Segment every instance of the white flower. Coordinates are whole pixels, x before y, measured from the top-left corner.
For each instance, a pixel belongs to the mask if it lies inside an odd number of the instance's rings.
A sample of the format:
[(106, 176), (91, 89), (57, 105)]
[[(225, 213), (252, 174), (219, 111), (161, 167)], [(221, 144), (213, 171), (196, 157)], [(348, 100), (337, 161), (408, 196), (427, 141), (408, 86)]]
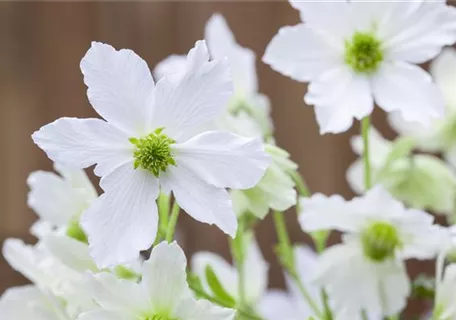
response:
[[(446, 214), (450, 218), (454, 216), (456, 197), (456, 174), (453, 169), (440, 159), (432, 155), (420, 154), (412, 154), (411, 152), (416, 143), (408, 138), (399, 139), (393, 142), (384, 139), (373, 127), (369, 132), (369, 149), (373, 184), (381, 184), (397, 199), (402, 201), (407, 205), (417, 209), (431, 210), (438, 213)], [(361, 136), (356, 136), (351, 140), (353, 150), (361, 157), (352, 164), (347, 172), (347, 179), (353, 190), (360, 194), (364, 192), (364, 166), (362, 157), (363, 151), (363, 145)]]
[(456, 9), (447, 5), (442, 1), (342, 1), (334, 2), (296, 1), (292, 0), (290, 4), (300, 11), (301, 18), (304, 23), (281, 28), (266, 49), (263, 61), (279, 72), (301, 82), (310, 82), (305, 99), (306, 103), (314, 106), (321, 133), (337, 133), (345, 131), (351, 126), (354, 118), (359, 120), (373, 112), (374, 101), (386, 112), (399, 111), (406, 121), (412, 121), (428, 125), (432, 120), (443, 116), (444, 106), (440, 93), (428, 74), (415, 64), (420, 64), (436, 56), (444, 45), (452, 44), (456, 39)]
[[(264, 259), (257, 243), (253, 237), (248, 236), (248, 244), (243, 265), (244, 279), (244, 298), (247, 305), (254, 308), (259, 304), (268, 287), (268, 275), (269, 265)], [(207, 265), (212, 268), (221, 284), (225, 290), (235, 301), (239, 301), (238, 270), (217, 254), (209, 252), (202, 251), (194, 254), (191, 261), (191, 269), (201, 280), (206, 292), (212, 292), (205, 277)]]
[(181, 248), (174, 242), (170, 244), (162, 242), (153, 249), (149, 260), (143, 264), (142, 279), (140, 283), (119, 279), (108, 273), (102, 273), (90, 277), (93, 297), (99, 305), (99, 309), (88, 312), (80, 316), (77, 320), (126, 319), (159, 319), (168, 320), (172, 319), (189, 320), (228, 320), (233, 319), (235, 314), (234, 310), (216, 306), (205, 300), (194, 300), (186, 280), (186, 258)]
[(0, 314), (3, 320), (25, 320), (29, 319), (38, 320), (72, 320), (75, 319), (68, 315), (61, 304), (56, 297), (54, 297), (50, 294), (43, 294), (37, 287), (30, 285), (27, 286), (10, 288), (3, 293), (0, 299)]
[(443, 279), (436, 279), (436, 296), (433, 316), (432, 319), (435, 320), (452, 320), (456, 319), (456, 290), (454, 289), (456, 285), (456, 264), (451, 264), (446, 267), (444, 272)]
[(100, 268), (135, 259), (141, 250), (149, 248), (155, 239), (158, 219), (155, 201), (160, 191), (168, 194), (172, 191), (177, 203), (190, 215), (201, 222), (214, 224), (233, 237), (238, 224), (226, 188), (241, 189), (253, 187), (265, 173), (269, 160), (259, 140), (244, 138), (225, 132), (209, 131), (191, 137), (192, 130), (218, 116), (233, 93), (226, 61), (210, 61), (204, 41), (199, 41), (188, 55), (185, 73), (179, 81), (165, 77), (155, 84), (146, 63), (131, 50), (116, 50), (108, 45), (94, 42), (80, 64), (88, 90), (88, 97), (95, 110), (106, 120), (63, 118), (43, 127), (32, 136), (34, 140), (52, 160), (69, 166), (84, 168), (96, 164), (95, 173), (102, 178), (100, 184), (104, 192), (81, 217), (81, 225), (88, 235), (92, 255)]
[(428, 259), (435, 257), (441, 246), (441, 229), (433, 223), (433, 217), (427, 213), (413, 209), (406, 209), (403, 204), (391, 197), (382, 187), (376, 186), (361, 197), (348, 201), (337, 195), (329, 197), (319, 194), (301, 200), (302, 210), (299, 219), (304, 231), (313, 231), (333, 229), (344, 232), (343, 243), (330, 247), (320, 256), (317, 267), (316, 282), (326, 288), (337, 313), (343, 313), (344, 317), (355, 316), (363, 309), (369, 314), (384, 316), (394, 315), (403, 309), (410, 291), (410, 284), (405, 268), (404, 260), (409, 258)]
[(456, 166), (456, 93), (456, 50), (452, 48), (445, 48), (439, 56), (431, 63), (430, 72), (439, 88), (443, 94), (446, 107), (445, 117), (434, 121), (431, 126), (427, 128), (422, 126), (418, 123), (411, 123), (406, 121), (398, 114), (391, 114), (389, 118), (391, 124), (401, 135), (413, 137), (417, 142), (419, 148), (425, 151), (434, 152), (442, 152), (446, 160), (450, 162), (453, 166)]
[(28, 196), (28, 205), (36, 212), (40, 219), (32, 227), (32, 232), (40, 238), (44, 236), (56, 228), (64, 228), (68, 235), (82, 241), (86, 241), (84, 233), (79, 226), (79, 219), (81, 215), (97, 197), (97, 192), (83, 170), (70, 168), (54, 163), (54, 167), (60, 176), (52, 172), (37, 171), (30, 174), (27, 181), (30, 189)]
[(249, 212), (261, 219), (266, 216), (270, 208), (279, 211), (284, 211), (296, 204), (297, 199), (295, 187), (295, 183), (290, 176), (290, 172), (297, 170), (297, 165), (289, 159), (289, 154), (284, 150), (272, 145), (266, 145), (266, 151), (272, 156), (272, 162), (267, 170), (265, 175), (255, 187), (247, 190), (235, 190), (231, 191), (234, 210), (238, 216)]

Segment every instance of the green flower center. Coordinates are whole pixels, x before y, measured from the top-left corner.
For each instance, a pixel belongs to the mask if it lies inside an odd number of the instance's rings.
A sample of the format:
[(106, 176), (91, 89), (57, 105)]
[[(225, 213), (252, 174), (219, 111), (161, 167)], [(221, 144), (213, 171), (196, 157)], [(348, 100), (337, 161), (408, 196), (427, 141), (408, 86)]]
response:
[(361, 234), (361, 239), (365, 255), (375, 261), (380, 262), (394, 255), (395, 251), (401, 244), (401, 242), (397, 230), (394, 226), (389, 223), (385, 222), (374, 222), (364, 230)]
[(88, 244), (88, 240), (87, 236), (84, 231), (81, 227), (79, 221), (80, 220), (76, 218), (69, 221), (66, 232), (66, 235), (69, 237), (84, 243)]
[(145, 316), (143, 319), (142, 317), (138, 320), (177, 320), (179, 319), (172, 318), (166, 315), (154, 314), (156, 315), (151, 315)]
[(135, 160), (134, 165), (135, 170), (139, 167), (149, 171), (154, 174), (155, 178), (159, 176), (160, 172), (165, 172), (169, 164), (176, 165), (175, 161), (172, 154), (171, 145), (176, 142), (176, 141), (163, 134), (162, 132), (164, 128), (159, 128), (152, 133), (142, 138), (130, 138), (129, 141), (137, 148), (134, 152), (134, 156)]
[(345, 61), (356, 73), (371, 73), (376, 71), (383, 60), (383, 52), (380, 41), (373, 35), (369, 33), (356, 32), (350, 41), (345, 41)]

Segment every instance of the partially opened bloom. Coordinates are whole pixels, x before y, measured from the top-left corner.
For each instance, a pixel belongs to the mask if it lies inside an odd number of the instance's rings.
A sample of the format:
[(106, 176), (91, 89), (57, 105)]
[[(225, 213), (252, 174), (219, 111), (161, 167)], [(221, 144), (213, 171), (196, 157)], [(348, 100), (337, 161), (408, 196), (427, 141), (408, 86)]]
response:
[(352, 125), (353, 118), (361, 119), (373, 112), (374, 102), (386, 112), (398, 111), (406, 121), (418, 122), (428, 126), (432, 120), (443, 117), (444, 107), (441, 95), (429, 75), (417, 65), (435, 57), (445, 45), (453, 44), (456, 39), (456, 9), (448, 5), (443, 1), (380, 1), (376, 2), (356, 1), (319, 2), (291, 0), (291, 5), (299, 10), (303, 23), (293, 26), (283, 27), (268, 45), (263, 60), (275, 70), (298, 81), (310, 83), (305, 98), (306, 103), (314, 106), (321, 133), (337, 133), (345, 131)]
[(186, 320), (230, 320), (234, 318), (235, 310), (224, 308), (214, 305), (206, 300), (196, 300), (188, 287), (186, 269), (186, 260), (183, 250), (174, 242), (170, 244), (163, 242), (153, 248), (150, 258), (143, 265), (141, 283), (119, 279), (109, 273), (101, 273), (90, 277), (93, 297), (100, 307), (81, 315), (77, 320), (126, 319), (139, 319), (143, 320), (156, 319), (169, 320), (173, 319)]
[(430, 127), (424, 127), (418, 123), (411, 123), (406, 121), (398, 114), (392, 114), (390, 118), (390, 123), (401, 135), (413, 137), (416, 141), (419, 148), (425, 151), (432, 152), (441, 152), (446, 160), (456, 167), (456, 72), (456, 50), (452, 48), (445, 48), (439, 56), (431, 63), (430, 72), (443, 95), (446, 108), (444, 118), (434, 121)]
[(393, 198), (380, 186), (376, 186), (363, 196), (347, 201), (337, 195), (329, 197), (317, 193), (310, 198), (302, 198), (302, 209), (299, 219), (303, 230), (308, 231), (328, 230), (333, 229), (343, 232), (343, 243), (329, 247), (319, 258), (315, 281), (327, 289), (336, 312), (347, 319), (357, 317), (362, 310), (380, 317), (394, 315), (405, 307), (407, 298), (410, 293), (410, 283), (405, 268), (404, 260), (411, 258), (422, 259), (430, 259), (436, 256), (442, 243), (442, 231), (438, 226), (433, 224), (433, 216), (421, 211), (405, 208), (403, 204)]
[[(432, 155), (424, 154), (415, 154), (411, 152), (415, 144), (415, 139), (403, 138), (392, 141), (387, 140), (373, 128), (369, 132), (369, 146), (372, 180), (374, 184), (381, 184), (397, 199), (409, 206), (418, 209), (423, 209), (446, 215), (454, 220), (456, 197), (456, 174), (453, 168), (440, 159)], [(357, 136), (352, 139), (352, 148), (360, 157), (347, 169), (347, 180), (354, 191), (361, 194), (365, 191), (364, 184), (364, 165), (362, 157), (364, 147), (361, 136)]]
[(238, 226), (228, 193), (225, 188), (242, 189), (253, 187), (262, 178), (269, 163), (269, 158), (265, 153), (260, 140), (240, 137), (227, 132), (207, 131), (194, 135), (195, 130), (202, 124), (216, 118), (223, 110), (233, 91), (226, 60), (210, 61), (204, 41), (199, 41), (188, 54), (186, 68), (180, 79), (163, 77), (155, 84), (145, 61), (130, 50), (117, 51), (109, 45), (94, 42), (80, 64), (88, 90), (88, 96), (93, 108), (106, 120), (92, 119), (62, 118), (43, 127), (33, 135), (33, 139), (53, 161), (75, 167), (85, 168), (96, 164), (95, 173), (102, 177), (100, 185), (104, 192), (81, 217), (81, 225), (88, 236), (92, 255), (100, 268), (129, 261), (138, 257), (139, 252), (150, 247), (155, 239), (158, 221), (156, 199), (160, 191), (169, 194), (171, 190), (177, 202), (186, 212), (199, 221), (215, 225), (233, 237)]

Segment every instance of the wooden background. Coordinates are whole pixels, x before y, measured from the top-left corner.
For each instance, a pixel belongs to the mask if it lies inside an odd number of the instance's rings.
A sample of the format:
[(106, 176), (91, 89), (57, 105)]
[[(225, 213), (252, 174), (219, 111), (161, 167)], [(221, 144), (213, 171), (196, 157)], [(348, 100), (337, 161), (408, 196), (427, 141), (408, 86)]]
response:
[[(30, 135), (41, 126), (63, 116), (91, 117), (95, 115), (87, 100), (79, 66), (80, 61), (93, 40), (109, 43), (118, 48), (131, 48), (146, 60), (151, 68), (170, 53), (186, 53), (198, 39), (203, 38), (204, 24), (215, 11), (224, 14), (239, 43), (251, 48), (261, 57), (267, 44), (281, 26), (299, 22), (298, 13), (285, 2), (211, 2), (71, 3), (42, 2), (38, 3), (0, 3), (0, 185), (0, 240), (10, 237), (20, 237), (32, 242), (27, 229), (36, 217), (26, 206), (26, 176), (33, 170), (51, 168), (50, 160), (32, 142)], [(353, 196), (345, 181), (345, 170), (355, 157), (347, 141), (358, 129), (357, 125), (345, 134), (320, 136), (315, 122), (312, 108), (305, 106), (302, 98), (306, 89), (304, 85), (293, 81), (273, 71), (258, 60), (258, 69), (261, 91), (271, 97), (278, 144), (291, 153), (312, 191)], [(182, 240), (188, 253), (203, 249), (219, 251), (228, 257), (228, 246), (225, 236), (216, 229), (197, 223), (184, 215), (179, 222)], [(258, 226), (259, 239), (265, 255), (271, 263), (271, 286), (282, 285), (282, 277), (272, 252), (275, 236), (270, 216)], [(0, 294), (6, 287), (26, 282), (23, 278), (9, 268), (0, 257)], [(293, 239), (299, 241), (307, 240), (298, 228), (294, 213), (286, 214)], [(385, 134), (392, 134), (385, 124), (383, 113), (376, 111), (375, 122)]]

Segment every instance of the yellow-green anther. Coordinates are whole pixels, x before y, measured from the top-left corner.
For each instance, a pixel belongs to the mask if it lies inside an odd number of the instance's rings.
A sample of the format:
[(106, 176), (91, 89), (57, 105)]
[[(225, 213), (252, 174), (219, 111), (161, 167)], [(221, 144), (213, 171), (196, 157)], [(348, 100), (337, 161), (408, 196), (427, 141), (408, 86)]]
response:
[(361, 234), (361, 239), (365, 255), (376, 262), (380, 262), (384, 260), (393, 256), (397, 248), (401, 246), (401, 242), (396, 227), (386, 222), (374, 222), (364, 230)]
[(152, 133), (142, 138), (130, 138), (129, 140), (136, 148), (134, 152), (134, 156), (135, 160), (134, 165), (135, 169), (142, 168), (151, 172), (157, 177), (159, 176), (160, 172), (165, 172), (169, 164), (176, 165), (172, 155), (171, 145), (176, 142), (176, 141), (163, 134), (163, 128), (159, 128)]
[(382, 46), (380, 41), (373, 34), (369, 33), (356, 32), (350, 40), (346, 40), (345, 45), (345, 61), (356, 73), (372, 73), (378, 70), (378, 68), (384, 57)]

